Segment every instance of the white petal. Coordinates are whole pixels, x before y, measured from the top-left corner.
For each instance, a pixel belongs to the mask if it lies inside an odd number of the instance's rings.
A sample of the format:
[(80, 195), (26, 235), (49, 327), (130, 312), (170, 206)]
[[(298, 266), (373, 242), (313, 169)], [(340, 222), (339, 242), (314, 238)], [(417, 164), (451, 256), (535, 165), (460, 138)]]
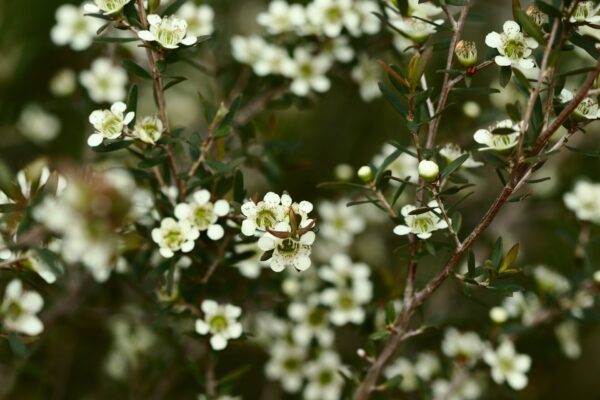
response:
[(531, 69), (535, 67), (535, 63), (530, 59), (523, 59), (519, 61), (519, 64), (522, 68), (527, 69)]
[(242, 223), (241, 230), (244, 235), (248, 236), (252, 236), (255, 234), (256, 230), (256, 224), (254, 221), (246, 219)]
[(207, 299), (202, 302), (201, 307), (202, 311), (207, 314), (210, 315), (215, 314), (218, 310), (218, 304), (215, 300)]
[(180, 42), (184, 45), (189, 46), (194, 45), (197, 41), (197, 37), (193, 36), (187, 36)]
[(228, 214), (230, 210), (230, 206), (228, 202), (225, 200), (219, 200), (214, 203), (214, 210), (213, 208), (214, 213), (220, 217), (222, 217)]
[(408, 226), (402, 225), (398, 225), (393, 229), (393, 233), (401, 236), (409, 234), (411, 231), (411, 230)]
[(95, 133), (88, 137), (87, 144), (91, 147), (96, 147), (102, 144), (104, 138), (101, 134)]
[(528, 379), (526, 375), (519, 373), (510, 373), (506, 378), (508, 382), (508, 383), (512, 388), (516, 390), (520, 390), (526, 387), (528, 383)]
[(220, 335), (216, 335), (211, 337), (210, 342), (211, 346), (215, 351), (219, 351), (224, 349), (227, 345), (227, 339)]
[(127, 107), (125, 103), (121, 102), (115, 102), (111, 107), (111, 112), (113, 112), (115, 114), (123, 113), (126, 111)]
[(243, 329), (241, 324), (239, 323), (235, 323), (231, 325), (227, 331), (228, 334), (230, 338), (234, 339), (238, 338), (242, 335)]
[(510, 66), (512, 63), (512, 61), (508, 58), (504, 56), (499, 56), (501, 55), (497, 56), (496, 56), (494, 60), (497, 65), (502, 66)]
[(23, 308), (31, 313), (36, 313), (42, 309), (44, 302), (42, 297), (36, 292), (29, 291), (24, 293), (21, 298), (21, 304), (22, 308)]
[(162, 20), (160, 16), (156, 14), (151, 14), (147, 16), (148, 23), (151, 25), (155, 25), (160, 24)]
[(487, 33), (485, 40), (486, 45), (493, 48), (498, 48), (501, 44), (502, 42), (500, 34), (496, 32), (492, 32), (488, 34)]
[(156, 39), (155, 35), (149, 31), (145, 30), (138, 32), (138, 37), (143, 40), (146, 41), (155, 41)]
[(207, 236), (212, 240), (220, 240), (224, 235), (224, 229), (221, 225), (213, 224), (208, 227), (207, 232)]
[(204, 320), (198, 319), (195, 324), (195, 329), (198, 334), (204, 335), (208, 333), (209, 331), (209, 326)]
[(123, 121), (125, 125), (128, 125), (135, 117), (135, 112), (130, 112), (128, 113), (127, 113)]
[(199, 205), (203, 205), (210, 201), (211, 194), (208, 190), (204, 189), (196, 191), (193, 195), (193, 198), (195, 202)]
[(489, 131), (482, 129), (476, 131), (473, 137), (476, 142), (482, 144), (486, 144), (487, 146), (491, 140), (491, 134)]
[(514, 21), (508, 20), (503, 25), (503, 31), (507, 34), (512, 34), (519, 33), (521, 30), (519, 25)]
[(44, 327), (40, 319), (33, 315), (26, 315), (18, 318), (18, 325), (17, 329), (22, 333), (33, 336), (41, 333)]

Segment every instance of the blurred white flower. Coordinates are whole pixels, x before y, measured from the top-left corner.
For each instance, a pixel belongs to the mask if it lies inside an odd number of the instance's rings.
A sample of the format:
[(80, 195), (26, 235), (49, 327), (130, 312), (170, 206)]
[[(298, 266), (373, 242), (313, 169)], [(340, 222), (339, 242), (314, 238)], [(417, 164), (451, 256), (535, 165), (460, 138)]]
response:
[(214, 10), (208, 5), (204, 4), (198, 5), (189, 2), (185, 2), (179, 9), (176, 14), (177, 17), (186, 21), (187, 23), (187, 34), (197, 37), (212, 35), (214, 31)]
[(338, 355), (331, 351), (324, 351), (319, 355), (317, 359), (308, 363), (304, 367), (304, 372), (308, 381), (303, 393), (304, 400), (339, 400), (344, 381), (339, 371), (342, 366)]
[(174, 212), (175, 216), (181, 221), (186, 221), (192, 228), (201, 232), (206, 231), (208, 236), (211, 240), (220, 240), (224, 235), (224, 228), (220, 225), (216, 223), (219, 218), (227, 215), (230, 210), (230, 204), (225, 200), (218, 200), (214, 203), (210, 201), (211, 193), (207, 190), (203, 189), (195, 192), (191, 197), (191, 201), (185, 203), (181, 203), (176, 206)]
[(336, 37), (340, 35), (345, 26), (350, 32), (358, 30), (360, 22), (359, 16), (353, 8), (353, 0), (313, 0), (306, 8), (306, 14), (310, 22), (327, 36), (332, 37)]
[(430, 381), (434, 375), (441, 371), (441, 365), (438, 357), (434, 353), (430, 352), (422, 352), (417, 355), (417, 358), (414, 364), (414, 368), (415, 372), (420, 379), (426, 382)]
[(69, 45), (74, 50), (79, 51), (87, 49), (92, 43), (97, 31), (103, 24), (101, 20), (94, 18), (86, 17), (84, 7), (79, 7), (69, 4), (64, 4), (58, 8), (55, 15), (57, 22), (51, 31), (51, 39), (57, 45)]
[(519, 139), (520, 123), (516, 123), (508, 119), (498, 122), (486, 129), (480, 129), (475, 132), (474, 139), (477, 143), (483, 144), (485, 147), (480, 148), (479, 151), (492, 150), (499, 152), (504, 152), (516, 146)]
[(404, 206), (401, 210), (401, 214), (404, 218), (406, 225), (398, 225), (394, 228), (393, 232), (397, 235), (403, 236), (411, 233), (416, 235), (419, 239), (427, 239), (432, 236), (432, 232), (440, 229), (444, 229), (448, 228), (448, 225), (444, 219), (438, 216), (440, 212), (436, 201), (431, 201), (426, 205), (434, 210), (430, 210), (411, 215), (410, 213), (419, 208), (411, 204)]
[(579, 341), (579, 328), (577, 322), (573, 320), (566, 320), (555, 327), (554, 331), (563, 352), (568, 358), (575, 359), (579, 358), (582, 350)]
[(253, 70), (257, 75), (262, 76), (273, 74), (288, 76), (294, 73), (295, 65), (285, 48), (272, 45), (265, 45), (261, 52), (252, 65)]
[(44, 328), (42, 321), (35, 315), (42, 309), (44, 302), (41, 296), (37, 292), (24, 290), (21, 280), (16, 279), (12, 279), (5, 288), (4, 299), (0, 307), (0, 315), (3, 325), (6, 330), (33, 336), (40, 334)]
[(235, 250), (236, 254), (251, 253), (253, 254), (236, 263), (234, 265), (244, 277), (251, 279), (255, 279), (259, 277), (261, 271), (264, 267), (269, 266), (267, 262), (261, 260), (263, 253), (257, 242), (250, 243), (240, 243), (235, 245)]
[[(96, 7), (106, 15), (109, 15), (117, 13), (121, 11), (125, 5), (126, 5), (132, 0), (94, 0)], [(88, 6), (89, 11), (94, 12), (94, 10)]]
[(112, 140), (118, 138), (122, 135), (124, 128), (135, 118), (135, 112), (130, 112), (124, 114), (127, 108), (126, 104), (122, 102), (116, 102), (111, 106), (110, 110), (97, 110), (92, 112), (89, 117), (89, 122), (93, 125), (96, 130), (93, 134), (89, 136), (87, 142), (89, 146), (94, 147), (99, 146), (106, 139)]
[(327, 288), (321, 294), (321, 302), (331, 308), (329, 315), (331, 321), (334, 325), (341, 326), (349, 323), (358, 324), (363, 324), (365, 317), (365, 312), (361, 305), (370, 300), (370, 296), (366, 297), (358, 292), (349, 288), (341, 287)]
[[(574, 117), (580, 120), (594, 120), (600, 118), (600, 111), (597, 100), (591, 97), (586, 97), (579, 103), (573, 112)], [(563, 88), (559, 96), (559, 100), (563, 103), (567, 103), (573, 100), (574, 96), (573, 92), (567, 89)]]
[(540, 264), (533, 269), (533, 275), (536, 282), (542, 291), (556, 295), (560, 295), (569, 291), (571, 287), (569, 280), (562, 275)]
[(319, 232), (321, 237), (332, 241), (342, 246), (349, 246), (356, 235), (364, 231), (366, 224), (364, 217), (355, 211), (355, 209), (346, 206), (348, 199), (342, 199), (335, 203), (328, 201), (321, 202), (318, 207), (318, 212), (321, 219)]
[(348, 27), (348, 29), (353, 36), (359, 36), (363, 34), (372, 35), (378, 33), (381, 28), (381, 20), (374, 14), (380, 11), (379, 7), (376, 1), (370, 0), (355, 0), (353, 5), (355, 13), (358, 15), (359, 21), (357, 28)]
[(35, 104), (28, 104), (23, 110), (19, 118), (17, 125), (20, 132), (26, 137), (32, 141), (38, 143), (43, 143), (51, 141), (57, 137), (61, 129), (62, 125), (61, 120), (57, 117), (44, 111), (41, 107)]
[(235, 59), (239, 62), (244, 63), (249, 65), (253, 65), (263, 56), (263, 52), (266, 47), (270, 45), (261, 37), (256, 35), (246, 37), (237, 35), (239, 36), (233, 36), (231, 40), (232, 54)]
[(186, 253), (193, 250), (195, 244), (194, 242), (199, 236), (199, 231), (190, 224), (188, 220), (177, 221), (174, 219), (169, 217), (163, 219), (159, 228), (154, 228), (152, 231), (152, 238), (154, 242), (158, 244), (160, 248), (159, 251), (162, 256), (166, 258), (171, 258), (177, 250)]
[(575, 23), (581, 23), (598, 24), (600, 21), (600, 15), (597, 14), (600, 10), (600, 5), (595, 5), (593, 1), (579, 1), (576, 5), (574, 10), (570, 18), (570, 22)]
[(137, 321), (133, 321), (122, 317), (118, 317), (111, 320), (110, 326), (113, 337), (113, 342), (112, 347), (104, 363), (104, 369), (112, 378), (120, 380), (125, 380), (131, 371), (140, 366), (141, 358), (156, 342), (156, 338), (152, 331), (145, 325)]
[(478, 334), (474, 332), (466, 332), (462, 333), (454, 328), (448, 328), (445, 332), (444, 338), (441, 345), (442, 351), (446, 356), (464, 361), (472, 365), (481, 355), (484, 350), (484, 344)]
[(533, 49), (537, 48), (538, 44), (533, 38), (525, 36), (521, 31), (520, 25), (513, 21), (506, 21), (503, 25), (503, 33), (492, 32), (487, 35), (485, 39), (486, 45), (499, 51), (500, 55), (495, 57), (495, 62), (500, 66), (518, 66), (526, 69), (533, 68), (535, 65), (533, 60), (529, 58)]
[(379, 89), (378, 83), (382, 78), (381, 68), (376, 61), (371, 60), (365, 55), (361, 55), (358, 64), (351, 70), (351, 76), (354, 81), (359, 84), (361, 97), (365, 101), (370, 101), (381, 96), (381, 92)]
[(201, 308), (205, 315), (203, 319), (196, 320), (195, 328), (197, 333), (201, 335), (211, 334), (210, 343), (212, 348), (217, 351), (222, 350), (227, 346), (229, 340), (238, 338), (242, 335), (243, 329), (241, 324), (237, 320), (241, 314), (241, 308), (230, 304), (220, 305), (215, 301), (206, 299), (201, 303)]
[(296, 393), (301, 389), (303, 380), (303, 370), (306, 354), (306, 350), (303, 348), (290, 343), (286, 341), (277, 341), (270, 349), (270, 358), (265, 368), (265, 372), (267, 377), (272, 380), (279, 380), (284, 390), (289, 393)]
[(442, 379), (435, 380), (432, 385), (432, 390), (436, 399), (453, 400), (472, 400), (479, 399), (482, 394), (482, 388), (478, 381), (470, 377), (466, 377), (452, 382)]
[(178, 48), (180, 44), (187, 46), (191, 46), (197, 42), (197, 37), (190, 34), (188, 36), (188, 25), (186, 21), (175, 16), (161, 17), (155, 14), (152, 14), (147, 17), (149, 25), (149, 30), (143, 30), (138, 32), (139, 38), (145, 41), (150, 42), (156, 41), (163, 47), (167, 49), (173, 49)]
[(114, 66), (111, 60), (107, 58), (99, 58), (92, 62), (90, 70), (83, 71), (80, 75), (80, 82), (85, 87), (88, 92), (90, 97), (94, 102), (99, 103), (107, 102), (112, 103), (124, 100), (127, 94), (125, 87), (128, 81), (128, 76), (124, 69), (120, 67)]
[[(439, 154), (444, 157), (447, 161), (449, 163), (455, 160), (468, 152), (462, 149), (458, 145), (451, 143), (447, 143), (444, 147), (440, 149)], [(484, 164), (483, 162), (475, 161), (470, 155), (465, 162), (461, 166), (461, 168), (475, 168), (483, 166)]]
[(305, 24), (306, 18), (303, 5), (297, 4), (289, 4), (283, 0), (274, 0), (269, 3), (267, 12), (260, 13), (257, 17), (257, 22), (265, 28), (269, 34), (273, 34), (276, 35), (282, 33), (291, 32)]
[(314, 55), (310, 53), (308, 49), (299, 47), (294, 50), (293, 57), (294, 67), (287, 76), (292, 79), (290, 90), (295, 94), (299, 96), (307, 96), (311, 90), (321, 93), (328, 91), (331, 85), (329, 78), (326, 75), (332, 65), (332, 61), (330, 57), (324, 54), (320, 54)]
[[(393, 176), (402, 179), (408, 179), (410, 182), (417, 183), (419, 178), (418, 167), (419, 160), (410, 154), (403, 152), (401, 152), (396, 159), (389, 164), (386, 169), (391, 171)], [(392, 155), (397, 149), (393, 145), (386, 143), (382, 148), (381, 152), (373, 158), (373, 164), (376, 168), (380, 168), (386, 158)], [(408, 150), (412, 151), (415, 150), (411, 148)]]
[(348, 37), (343, 35), (330, 39), (323, 44), (322, 49), (322, 54), (329, 56), (331, 59), (336, 60), (343, 63), (347, 63), (353, 60), (355, 52), (351, 45)]
[(318, 296), (310, 296), (306, 301), (291, 303), (288, 307), (288, 315), (290, 319), (296, 323), (292, 331), (292, 336), (295, 342), (301, 345), (305, 346), (309, 344), (314, 337), (322, 347), (329, 347), (333, 343), (334, 335), (328, 324), (329, 318), (327, 311), (319, 305), (319, 301)]
[(575, 184), (573, 191), (565, 194), (563, 198), (565, 204), (567, 208), (574, 212), (577, 218), (582, 221), (589, 221), (596, 224), (600, 224), (600, 184), (591, 183), (586, 181), (580, 181)]
[(399, 388), (403, 391), (408, 392), (416, 390), (419, 384), (419, 380), (413, 365), (408, 359), (400, 357), (398, 358), (384, 369), (384, 375), (388, 380), (400, 376), (402, 378), (399, 384)]
[(499, 346), (496, 350), (488, 349), (484, 352), (483, 358), (486, 363), (490, 366), (492, 378), (497, 384), (501, 384), (507, 382), (510, 387), (516, 390), (520, 390), (526, 387), (528, 383), (528, 379), (526, 374), (529, 370), (531, 365), (531, 360), (530, 356), (523, 354), (517, 354), (511, 341), (505, 340)]
[(51, 79), (49, 83), (49, 88), (52, 94), (58, 97), (64, 97), (73, 94), (76, 89), (77, 85), (77, 77), (75, 72), (71, 69), (60, 69)]
[(468, 101), (463, 104), (463, 112), (467, 117), (472, 118), (476, 118), (480, 116), (481, 114), (481, 106), (476, 102), (472, 101)]

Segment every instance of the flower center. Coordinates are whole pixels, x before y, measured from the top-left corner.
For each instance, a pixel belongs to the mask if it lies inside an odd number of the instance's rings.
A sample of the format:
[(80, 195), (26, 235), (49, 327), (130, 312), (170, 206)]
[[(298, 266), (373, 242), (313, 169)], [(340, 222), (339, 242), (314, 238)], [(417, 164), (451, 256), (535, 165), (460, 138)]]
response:
[(209, 323), (212, 332), (217, 333), (225, 331), (229, 325), (227, 319), (222, 315), (215, 315), (210, 319)]
[(263, 230), (266, 230), (274, 226), (277, 220), (275, 212), (271, 209), (267, 208), (261, 208), (257, 213), (256, 218), (256, 222), (257, 226)]
[(290, 257), (295, 256), (298, 252), (299, 249), (301, 245), (298, 241), (297, 241), (290, 238), (283, 240), (277, 247), (277, 251), (279, 255)]
[(504, 45), (504, 51), (506, 56), (512, 60), (519, 60), (523, 58), (525, 53), (526, 46), (524, 41), (520, 38), (511, 38), (506, 41)]
[(102, 131), (106, 136), (110, 138), (119, 136), (122, 131), (123, 127), (122, 120), (121, 118), (113, 114), (112, 114), (102, 122)]
[(423, 214), (415, 216), (412, 220), (410, 224), (411, 227), (414, 232), (423, 233), (428, 232), (432, 230), (435, 224), (434, 220), (435, 216), (430, 212), (428, 212)]
[(325, 314), (322, 310), (318, 309), (314, 309), (309, 312), (308, 317), (308, 321), (309, 325), (314, 326), (321, 326), (325, 320)]
[(164, 236), (164, 238), (168, 246), (168, 247), (173, 248), (179, 247), (182, 241), (181, 234), (182, 233), (178, 230), (169, 230)]
[(203, 230), (207, 229), (209, 225), (210, 225), (216, 221), (215, 215), (213, 213), (213, 208), (212, 204), (209, 203), (196, 207), (194, 213), (194, 222), (198, 229)]
[(299, 360), (297, 358), (289, 357), (284, 360), (283, 365), (284, 369), (288, 371), (297, 371), (301, 365)]
[(336, 23), (340, 22), (341, 19), (343, 14), (339, 7), (330, 7), (326, 12), (327, 20), (328, 18), (329, 22)]
[(328, 369), (324, 369), (319, 372), (318, 377), (318, 381), (321, 385), (325, 386), (329, 384), (333, 381), (334, 375), (332, 371)]
[(592, 13), (592, 6), (591, 2), (587, 1), (585, 1), (578, 4), (574, 12), (573, 13), (573, 18), (578, 22), (584, 22), (589, 18)]
[(314, 72), (314, 71), (311, 65), (309, 64), (302, 64), (300, 67), (299, 72), (301, 77), (307, 78), (313, 76)]

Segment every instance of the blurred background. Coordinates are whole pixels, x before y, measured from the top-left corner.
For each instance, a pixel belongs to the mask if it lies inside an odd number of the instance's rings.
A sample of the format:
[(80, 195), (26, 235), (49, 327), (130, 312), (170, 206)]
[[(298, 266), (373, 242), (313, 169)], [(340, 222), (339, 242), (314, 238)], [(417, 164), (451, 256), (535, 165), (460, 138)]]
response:
[[(38, 285), (47, 298), (57, 298), (44, 320), (47, 327), (44, 336), (24, 358), (16, 355), (7, 340), (0, 340), (0, 397), (7, 399), (186, 399), (198, 396), (203, 366), (193, 356), (201, 353), (190, 338), (178, 337), (166, 312), (157, 312), (147, 292), (135, 290), (135, 277), (125, 277), (99, 285), (82, 273), (73, 273), (65, 285), (76, 285), (72, 288)], [(135, 57), (136, 49), (130, 46), (95, 44), (82, 53), (53, 43), (50, 36), (58, 6), (71, 2), (60, 0), (0, 0), (0, 157), (14, 173), (41, 157), (53, 165), (69, 164), (84, 165), (99, 157), (84, 144), (91, 130), (86, 118), (97, 106), (79, 82), (69, 96), (57, 96), (50, 84), (65, 68), (80, 74), (98, 57)], [(336, 200), (336, 194), (316, 187), (319, 182), (335, 180), (335, 166), (346, 163), (355, 169), (370, 162), (388, 140), (409, 144), (406, 127), (389, 104), (381, 98), (365, 103), (346, 70), (332, 71), (333, 90), (305, 101), (284, 98), (259, 115), (254, 122), (240, 129), (256, 159), (244, 167), (249, 193), (288, 190), (292, 196), (318, 203), (324, 199)], [(586, 268), (598, 268), (600, 229), (591, 226), (589, 256), (585, 261), (575, 257), (575, 246), (570, 237), (577, 237), (579, 226), (572, 213), (566, 209), (561, 198), (578, 179), (600, 181), (599, 159), (566, 152), (553, 158), (535, 177), (551, 176), (551, 180), (532, 186), (529, 201), (507, 205), (474, 251), (485, 258), (497, 236), (502, 236), (506, 246), (520, 241), (522, 252), (518, 263), (525, 268), (543, 263), (568, 276), (575, 276)], [(192, 56), (212, 71), (207, 74), (183, 63), (177, 74), (190, 78), (167, 93), (168, 112), (174, 125), (201, 132), (207, 129), (198, 95), (215, 101), (221, 96), (218, 84), (227, 91), (246, 70), (231, 57), (229, 42), (232, 35), (262, 32), (253, 17), (268, 6), (266, 0), (216, 0), (208, 3), (215, 9), (215, 35)], [(561, 354), (551, 325), (526, 333), (518, 346), (534, 359), (529, 386), (522, 393), (495, 386), (484, 399), (600, 399), (600, 388), (595, 380), (600, 367), (600, 331), (597, 314), (581, 326), (581, 357), (571, 360)], [(441, 144), (451, 141), (475, 149), (474, 130), (506, 117), (504, 106), (520, 97), (512, 83), (500, 93), (490, 96), (451, 96), (452, 109), (442, 119), (439, 139)], [(456, 282), (448, 282), (426, 307), (427, 319), (485, 333), (489, 326), (488, 309), (502, 300), (498, 295), (464, 293)], [(231, 383), (244, 400), (294, 398), (283, 393), (277, 384), (266, 382), (262, 372), (267, 356), (263, 349), (251, 344), (235, 344), (219, 357), (218, 375), (240, 372)], [(477, 0), (463, 37), (477, 42), (481, 53), (486, 32), (501, 30), (502, 23), (511, 17), (509, 0)], [(393, 228), (391, 222), (383, 222), (359, 238), (351, 251), (378, 271), (391, 270), (398, 261), (395, 238), (381, 239), (374, 231)], [(463, 235), (476, 223), (501, 185), (492, 170), (480, 169), (469, 174), (477, 191), (460, 206), (464, 216)], [(235, 273), (227, 272), (215, 278), (215, 286), (235, 292), (239, 303), (277, 291), (281, 278), (269, 276), (253, 281), (240, 281)], [(338, 336), (340, 352), (353, 362), (358, 363), (353, 351), (364, 342), (366, 334), (343, 328)], [(401, 352), (413, 355), (440, 342), (441, 331), (408, 342)], [(573, 146), (597, 149), (598, 126), (593, 124), (573, 140)], [(421, 284), (438, 269), (445, 257), (444, 253), (424, 259), (418, 279)], [(443, 68), (445, 52), (436, 53), (427, 74), (430, 85), (437, 88), (443, 76), (435, 71)], [(140, 83), (142, 112), (154, 111), (149, 85), (130, 74), (129, 83)], [(472, 86), (497, 86), (498, 68), (492, 67), (473, 78)], [(566, 70), (592, 65), (594, 60), (578, 53), (560, 65)], [(111, 356), (117, 331), (136, 338), (121, 347), (121, 357)], [(400, 54), (390, 49), (371, 54), (390, 63), (402, 63)], [(392, 289), (376, 279), (376, 298), (383, 304)], [(253, 76), (248, 86), (251, 93), (259, 93), (265, 82)], [(374, 47), (390, 48), (390, 38), (383, 34)], [(516, 279), (526, 288), (532, 284), (529, 276)], [(129, 370), (126, 379), (116, 378), (119, 368)], [(576, 76), (566, 85), (576, 88), (582, 76)], [(0, 280), (7, 281), (12, 273), (1, 271)], [(399, 392), (395, 398), (420, 398)], [(106, 373), (112, 367), (117, 373)]]

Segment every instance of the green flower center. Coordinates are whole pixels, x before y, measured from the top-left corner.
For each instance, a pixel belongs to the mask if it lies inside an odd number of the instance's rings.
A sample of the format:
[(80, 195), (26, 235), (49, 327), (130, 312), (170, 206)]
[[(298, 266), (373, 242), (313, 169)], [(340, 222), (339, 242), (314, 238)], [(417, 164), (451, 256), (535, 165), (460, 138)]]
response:
[(267, 230), (268, 228), (272, 228), (275, 224), (277, 220), (275, 212), (272, 210), (267, 208), (263, 208), (257, 212), (256, 218), (256, 222), (257, 226), (263, 230)]
[(319, 372), (317, 380), (321, 385), (325, 386), (329, 384), (333, 381), (334, 377), (334, 375), (332, 371), (328, 369), (324, 369)]
[(105, 119), (102, 124), (102, 133), (109, 138), (113, 138), (119, 136), (123, 129), (123, 122), (121, 118), (113, 114)]
[(309, 64), (302, 64), (300, 67), (299, 72), (301, 77), (307, 78), (313, 76), (314, 72), (314, 71), (311, 65)]
[(301, 365), (299, 360), (297, 358), (289, 357), (284, 360), (283, 365), (284, 369), (288, 371), (297, 371)]
[(179, 247), (182, 241), (181, 234), (181, 232), (177, 230), (172, 230), (167, 232), (164, 236), (164, 238), (169, 248), (175, 248)]
[(222, 315), (215, 315), (210, 319), (209, 324), (211, 331), (217, 333), (225, 331), (229, 325), (227, 319)]
[(526, 47), (524, 40), (518, 38), (514, 38), (506, 41), (504, 45), (504, 50), (505, 54), (509, 59), (514, 60), (519, 60), (523, 58), (525, 53)]
[(341, 10), (337, 7), (332, 7), (327, 10), (326, 14), (327, 18), (330, 22), (338, 22), (341, 20), (342, 16), (343, 15)]
[(318, 309), (314, 309), (309, 312), (308, 317), (308, 321), (309, 325), (314, 326), (320, 326), (324, 323), (325, 319), (325, 314), (322, 310)]
[(216, 221), (216, 219), (213, 213), (213, 208), (212, 204), (208, 203), (204, 205), (197, 206), (194, 212), (194, 222), (198, 229), (202, 230), (206, 230), (208, 227), (210, 225)]
[(290, 257), (296, 255), (301, 246), (299, 242), (293, 239), (289, 238), (284, 240), (277, 246), (277, 252), (281, 255)]

